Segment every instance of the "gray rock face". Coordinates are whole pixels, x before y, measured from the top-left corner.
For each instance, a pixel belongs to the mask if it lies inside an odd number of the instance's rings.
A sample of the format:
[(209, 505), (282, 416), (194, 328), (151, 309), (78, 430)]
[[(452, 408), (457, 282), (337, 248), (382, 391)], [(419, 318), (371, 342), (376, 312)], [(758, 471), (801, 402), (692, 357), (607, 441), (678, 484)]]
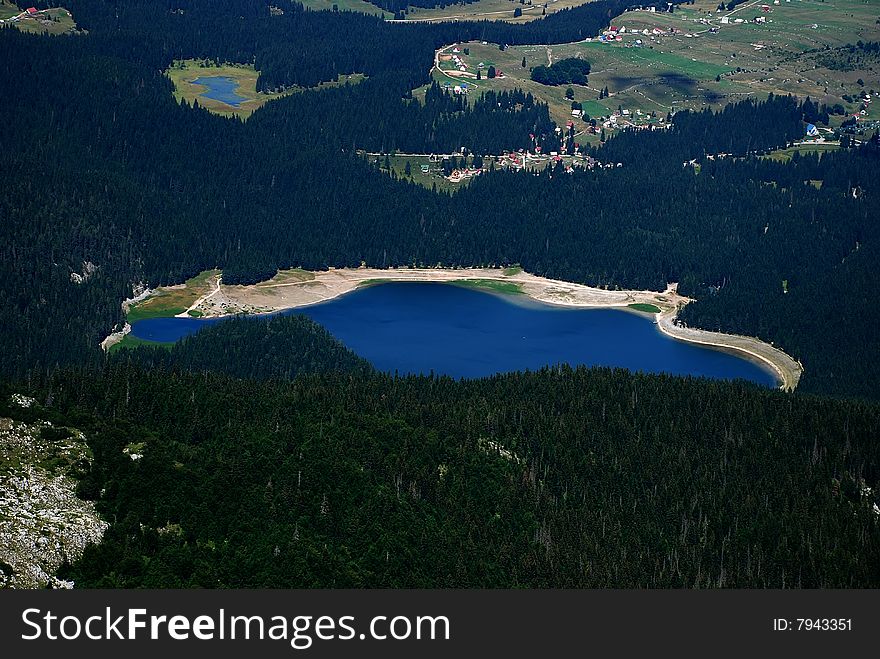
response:
[(53, 574), (65, 560), (76, 561), (89, 543), (100, 543), (108, 524), (98, 517), (93, 503), (78, 498), (75, 493), (76, 481), (71, 475), (72, 467), (92, 458), (81, 432), (71, 429), (55, 430), (49, 422), (22, 423), (0, 418), (0, 588), (71, 588), (74, 584), (57, 579)]

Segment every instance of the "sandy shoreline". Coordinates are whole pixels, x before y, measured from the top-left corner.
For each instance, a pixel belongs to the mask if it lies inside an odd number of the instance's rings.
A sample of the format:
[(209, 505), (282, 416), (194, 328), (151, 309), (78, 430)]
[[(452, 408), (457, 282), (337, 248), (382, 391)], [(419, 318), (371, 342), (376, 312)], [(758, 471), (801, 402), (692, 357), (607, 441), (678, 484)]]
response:
[(183, 317), (195, 312), (204, 317), (217, 317), (239, 313), (268, 313), (310, 305), (338, 297), (369, 283), (410, 281), (415, 282), (451, 282), (463, 280), (486, 280), (515, 285), (527, 296), (546, 303), (580, 307), (627, 307), (633, 303), (652, 304), (664, 310), (673, 309), (691, 300), (678, 294), (673, 284), (665, 292), (618, 290), (606, 290), (568, 282), (543, 278), (520, 271), (506, 275), (503, 269), (485, 268), (441, 269), (388, 269), (359, 268), (355, 269), (333, 269), (319, 272), (285, 271), (268, 281), (246, 286), (230, 286), (221, 284), (211, 295), (200, 299), (179, 316)]
[(674, 311), (658, 314), (656, 323), (660, 331), (674, 339), (729, 351), (746, 358), (772, 370), (780, 383), (780, 388), (790, 391), (795, 389), (803, 372), (803, 366), (786, 353), (759, 339), (751, 337), (713, 332), (696, 328), (684, 327), (675, 324), (676, 313)]
[[(390, 282), (460, 282), (464, 280), (485, 280), (485, 290), (492, 291), (492, 286), (501, 286), (501, 292), (513, 287), (528, 298), (542, 303), (577, 308), (617, 308), (652, 318), (659, 331), (674, 339), (732, 352), (774, 372), (782, 389), (789, 390), (796, 388), (803, 370), (801, 365), (784, 352), (757, 338), (726, 334), (676, 325), (675, 320), (679, 309), (693, 300), (677, 293), (677, 284), (670, 284), (665, 291), (607, 290), (569, 282), (539, 277), (517, 269), (481, 268), (446, 269), (436, 268), (412, 268), (392, 269), (358, 268), (332, 269), (313, 272), (301, 270), (281, 271), (269, 280), (248, 286), (222, 284), (222, 274), (213, 274), (202, 295), (177, 317), (214, 318), (242, 314), (268, 314), (313, 305), (339, 297), (366, 285)], [(181, 284), (147, 291), (125, 303), (132, 306), (154, 295), (187, 287)], [(132, 328), (126, 323), (122, 330), (109, 335), (100, 345), (106, 350), (123, 339)], [(662, 310), (657, 314), (632, 309), (635, 303), (652, 305)]]
[(654, 318), (659, 331), (674, 339), (730, 351), (772, 370), (783, 389), (793, 390), (797, 385), (803, 370), (801, 365), (784, 352), (756, 338), (726, 334), (678, 326), (674, 322), (679, 309), (693, 300), (679, 294), (674, 283), (664, 291), (606, 290), (559, 280), (547, 279), (517, 270), (505, 270), (493, 268), (429, 269), (408, 268), (402, 269), (351, 268), (314, 272), (298, 270), (282, 271), (270, 280), (247, 286), (225, 286), (219, 277), (212, 282), (210, 293), (202, 296), (178, 317), (220, 317), (244, 313), (254, 314), (269, 313), (298, 308), (327, 301), (348, 293), (364, 285), (386, 282), (453, 282), (463, 280), (484, 280), (516, 286), (527, 297), (547, 304), (585, 308), (619, 308), (631, 311), (631, 304), (650, 304), (662, 309), (660, 314), (643, 314)]

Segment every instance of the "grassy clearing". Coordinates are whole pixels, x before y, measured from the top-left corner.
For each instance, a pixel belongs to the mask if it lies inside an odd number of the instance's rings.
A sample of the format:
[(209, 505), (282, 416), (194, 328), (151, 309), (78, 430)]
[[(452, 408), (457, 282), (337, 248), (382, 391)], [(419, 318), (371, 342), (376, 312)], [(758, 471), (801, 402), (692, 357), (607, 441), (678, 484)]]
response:
[[(77, 32), (77, 27), (70, 11), (62, 7), (46, 9), (35, 17), (27, 17), (9, 24), (24, 32), (56, 35)], [(0, 20), (6, 21), (12, 17), (22, 13), (22, 9), (7, 0), (0, 0)], [(29, 7), (28, 3), (22, 6)]]
[[(548, 105), (551, 117), (557, 124), (564, 127), (567, 121), (575, 121), (577, 131), (581, 134), (578, 141), (590, 141), (585, 132), (587, 126), (585, 122), (571, 116), (572, 99), (566, 98), (566, 92), (569, 87), (574, 91), (574, 100), (581, 103), (585, 112), (592, 117), (610, 116), (618, 104), (614, 98), (598, 100), (601, 87), (595, 88), (591, 76), (589, 86), (571, 85), (547, 86), (531, 81), (531, 68), (569, 57), (582, 57), (593, 63), (587, 55), (590, 44), (584, 43), (547, 46), (535, 45), (509, 46), (502, 52), (497, 45), (470, 42), (457, 46), (461, 52), (456, 54), (468, 65), (468, 72), (475, 75), (477, 70), (481, 70), (481, 80), (457, 75), (452, 61), (440, 59), (439, 69), (434, 69), (432, 76), (439, 84), (452, 87), (466, 80), (471, 90), (471, 98), (477, 98), (486, 90), (503, 91), (522, 89)], [(487, 79), (487, 73), (490, 66), (503, 73), (503, 77)], [(417, 96), (423, 96), (426, 88), (420, 88), (414, 92)], [(440, 55), (451, 55), (451, 49)], [(524, 58), (527, 66), (521, 66)], [(463, 54), (466, 47), (468, 54)]]
[(660, 308), (652, 304), (646, 303), (635, 303), (627, 306), (637, 311), (656, 314), (661, 312)]
[[(877, 7), (859, 0), (801, 0), (771, 5), (771, 12), (761, 12), (759, 3), (745, 2), (734, 12), (717, 12), (717, 1), (697, 0), (694, 4), (681, 6), (673, 13), (628, 12), (614, 22), (627, 28), (623, 41), (611, 45), (593, 44), (602, 54), (594, 63), (591, 87), (608, 86), (614, 100), (616, 95), (625, 108), (630, 101), (636, 108), (640, 97), (650, 99), (663, 106), (676, 109), (684, 108), (715, 107), (746, 97), (764, 98), (769, 92), (807, 96), (828, 104), (839, 103), (850, 106), (841, 95), (855, 93), (857, 73), (831, 72), (815, 65), (813, 50), (880, 38), (880, 26), (876, 22), (880, 12)], [(880, 71), (861, 73), (867, 86), (880, 87)], [(628, 34), (655, 28), (663, 30), (665, 35)], [(635, 39), (642, 39), (644, 48), (632, 48)], [(758, 16), (765, 18), (767, 23), (751, 22)], [(726, 15), (729, 23), (721, 22)]]
[(508, 267), (503, 270), (503, 276), (513, 276), (522, 273), (523, 271), (522, 267), (518, 265), (515, 265)]
[[(388, 161), (390, 165), (390, 170), (385, 169), (385, 155), (367, 154), (371, 162), (376, 162), (383, 171), (389, 174), (393, 173), (397, 178), (411, 181), (428, 189), (436, 189), (440, 191), (454, 192), (467, 185), (471, 179), (464, 179), (458, 183), (454, 183), (446, 179), (443, 175), (441, 162), (432, 162), (429, 155), (388, 155)], [(406, 173), (408, 162), (410, 173)], [(422, 170), (426, 167), (427, 171)]]
[[(383, 173), (392, 174), (399, 179), (408, 180), (425, 188), (431, 190), (453, 193), (468, 185), (476, 177), (466, 177), (454, 182), (444, 177), (442, 162), (431, 162), (431, 155), (388, 155), (390, 169), (385, 167), (386, 154), (363, 154), (379, 167)], [(483, 159), (482, 172), (488, 172), (494, 169), (502, 169), (505, 165), (505, 159), (501, 156), (488, 156)], [(552, 164), (552, 159), (548, 156), (530, 158), (527, 167), (530, 171), (539, 171)], [(563, 154), (563, 161), (567, 166), (579, 160)], [(406, 174), (406, 163), (410, 163), (410, 175)], [(468, 167), (472, 167), (474, 159), (468, 158)], [(422, 171), (422, 166), (426, 167), (427, 171)], [(462, 159), (457, 157), (458, 163)]]
[(522, 285), (514, 282), (502, 281), (491, 279), (463, 279), (451, 281), (452, 285), (468, 288), (512, 295), (523, 294)]
[[(526, 0), (526, 4), (521, 5), (518, 0), (481, 0), (468, 4), (449, 4), (445, 7), (437, 7), (429, 9), (414, 7), (410, 7), (405, 19), (410, 22), (421, 21), (489, 20), (495, 20), (516, 23), (523, 23), (542, 18), (542, 13), (545, 9), (547, 15), (566, 9), (586, 4), (587, 0), (549, 0), (542, 2)], [(518, 8), (522, 11), (522, 16), (514, 17), (514, 11)]]
[[(251, 65), (229, 64), (218, 66), (199, 60), (177, 60), (166, 72), (174, 84), (174, 95), (177, 100), (192, 105), (197, 101), (200, 106), (214, 113), (224, 116), (237, 116), (244, 119), (248, 117), (257, 109), (270, 100), (281, 97), (287, 93), (266, 94), (256, 91), (256, 85), (259, 73)], [(203, 76), (231, 77), (238, 84), (235, 93), (247, 99), (236, 108), (219, 101), (201, 96), (208, 89), (204, 86), (192, 82)]]
[(176, 302), (176, 296), (159, 294), (155, 297), (150, 298), (130, 309), (126, 315), (126, 320), (131, 324), (141, 320), (153, 318), (172, 317), (184, 312), (187, 310), (188, 306)]
[[(303, 90), (299, 88), (293, 88), (274, 93), (257, 92), (256, 86), (259, 74), (252, 65), (238, 64), (228, 64), (218, 65), (202, 60), (176, 60), (166, 72), (174, 85), (174, 95), (177, 100), (191, 105), (197, 101), (200, 106), (216, 114), (223, 116), (236, 116), (245, 120), (256, 110), (267, 102)], [(208, 90), (204, 85), (194, 83), (199, 77), (230, 77), (238, 84), (234, 93), (246, 99), (236, 107), (202, 95)], [(340, 86), (346, 84), (356, 84), (365, 78), (360, 73), (350, 75), (341, 75), (333, 82), (324, 83), (316, 88)]]
[[(694, 5), (681, 5), (674, 13), (631, 11), (614, 20), (615, 25), (627, 28), (620, 41), (605, 44), (594, 40), (568, 44), (510, 46), (502, 52), (496, 44), (458, 43), (459, 55), (468, 65), (468, 74), (482, 69), (482, 80), (458, 75), (450, 61), (442, 61), (432, 75), (440, 84), (468, 82), (474, 97), (486, 90), (522, 88), (549, 106), (552, 119), (562, 126), (571, 118), (571, 101), (565, 98), (566, 85), (552, 87), (535, 84), (530, 78), (531, 68), (569, 57), (584, 57), (593, 67), (586, 86), (571, 85), (576, 100), (592, 118), (608, 116), (620, 108), (631, 112), (621, 123), (653, 124), (668, 113), (683, 109), (718, 108), (744, 98), (764, 99), (769, 93), (792, 94), (832, 105), (840, 103), (849, 113), (858, 110), (858, 102), (845, 100), (844, 95), (854, 100), (861, 90), (880, 90), (880, 67), (849, 71), (829, 70), (821, 65), (822, 54), (843, 44), (880, 40), (880, 6), (863, 0), (800, 0), (771, 5), (771, 12), (761, 12), (760, 3), (744, 2), (733, 12), (717, 12), (718, 0), (695, 0)], [(504, 78), (486, 79), (489, 65), (504, 72)], [(877, 119), (880, 105), (875, 103), (866, 118)], [(581, 132), (580, 142), (595, 142), (599, 138)], [(586, 123), (574, 118), (577, 132), (585, 131)], [(610, 95), (599, 100), (600, 91), (608, 87)], [(766, 23), (750, 22), (759, 15), (766, 18)], [(843, 118), (832, 118), (833, 126)], [(728, 23), (720, 22), (727, 15)]]
[[(734, 70), (731, 66), (715, 64), (707, 61), (703, 61), (674, 52), (660, 50), (661, 46), (630, 47), (613, 45), (594, 41), (583, 44), (585, 51), (584, 55), (588, 61), (612, 62), (620, 66), (623, 73), (622, 77), (626, 79), (628, 74), (639, 71), (642, 75), (646, 72), (671, 72), (699, 80), (708, 80), (719, 75), (724, 75)], [(639, 38), (645, 41), (644, 34), (632, 38), (632, 42)]]
[[(205, 271), (186, 281), (184, 285), (172, 287), (163, 287), (157, 290), (155, 294), (130, 308), (125, 319), (131, 324), (148, 318), (171, 317), (185, 312), (197, 299), (211, 290), (213, 286), (214, 278), (221, 273), (218, 269)], [(126, 335), (125, 339), (128, 339), (130, 335)]]
[(799, 153), (803, 155), (810, 153), (815, 153), (822, 154), (838, 150), (839, 146), (836, 144), (803, 144), (775, 151), (764, 157), (773, 160), (784, 162), (789, 161), (795, 153)]
[(381, 15), (387, 18), (392, 18), (393, 15), (370, 3), (365, 0), (300, 0), (305, 7), (318, 11), (333, 11), (334, 8), (340, 11), (351, 11), (376, 15)]
[(141, 339), (130, 334), (126, 334), (121, 341), (111, 346), (108, 351), (108, 354), (112, 354), (121, 349), (126, 348), (133, 348), (141, 346), (154, 347), (160, 347), (168, 349), (173, 345), (173, 342), (157, 342)]

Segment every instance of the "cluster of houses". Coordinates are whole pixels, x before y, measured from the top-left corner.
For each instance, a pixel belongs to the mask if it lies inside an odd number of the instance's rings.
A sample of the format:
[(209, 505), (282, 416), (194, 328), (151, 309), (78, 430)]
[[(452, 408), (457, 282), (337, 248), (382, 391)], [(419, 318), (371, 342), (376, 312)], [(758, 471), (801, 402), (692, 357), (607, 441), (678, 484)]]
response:
[[(625, 34), (629, 34), (635, 36), (644, 36), (672, 34), (676, 33), (676, 29), (672, 28), (666, 30), (658, 28), (649, 29), (645, 28), (640, 31), (631, 29), (629, 30), (624, 26), (614, 26), (612, 25), (600, 35), (595, 40), (602, 42), (622, 41)], [(641, 43), (641, 39), (636, 39), (636, 43)], [(592, 41), (589, 37), (586, 41)]]
[[(483, 172), (482, 168), (473, 167), (453, 168), (448, 175), (442, 176), (448, 181), (455, 183), (459, 183), (467, 179), (477, 176)], [(438, 154), (431, 154), (429, 157), (429, 163), (422, 163), (420, 166), (421, 173), (425, 175), (430, 174), (432, 169), (432, 164), (436, 165), (442, 163), (449, 156)], [(466, 149), (462, 148), (460, 152), (462, 155), (466, 155)], [(435, 172), (441, 171), (435, 167)], [(454, 157), (457, 154), (450, 154)]]
[[(596, 117), (596, 125), (590, 124), (586, 129), (589, 134), (595, 135), (600, 133), (601, 129), (610, 130), (614, 130), (626, 127), (643, 128), (653, 124), (647, 124), (651, 117), (651, 113), (646, 113), (639, 109), (631, 110), (623, 108), (613, 111), (612, 114), (606, 117)], [(578, 117), (582, 117), (582, 111), (578, 110), (572, 110), (572, 116)], [(658, 118), (659, 127), (665, 127), (665, 117)]]
[[(536, 145), (529, 149), (521, 149), (495, 156), (485, 156), (486, 161), (492, 160), (496, 166), (506, 170), (519, 171), (526, 169), (539, 169), (549, 165), (555, 166), (561, 164), (566, 173), (572, 173), (577, 169), (608, 169), (622, 167), (621, 163), (603, 163), (589, 156), (583, 155), (577, 152), (580, 145), (575, 144), (575, 155), (564, 155), (555, 150), (544, 153), (541, 147)], [(458, 184), (479, 175), (486, 171), (485, 167), (463, 167), (454, 169), (447, 175), (443, 176), (447, 181)], [(436, 164), (442, 162), (447, 156), (432, 154), (429, 159), (430, 163)], [(432, 164), (423, 163), (420, 167), (422, 174), (429, 174), (432, 170)], [(569, 123), (568, 130), (573, 131), (573, 124)]]
[(468, 64), (460, 57), (459, 53), (461, 52), (458, 47), (454, 47), (452, 53), (452, 61), (454, 64), (456, 69), (462, 72), (466, 72), (468, 68)]
[(4, 20), (0, 18), (0, 24), (9, 24), (17, 22), (27, 18), (36, 19), (42, 15), (46, 14), (46, 10), (38, 10), (34, 7), (30, 7), (21, 13)]
[[(439, 55), (439, 61), (447, 62), (451, 64), (452, 68), (444, 71), (451, 75), (462, 77), (476, 78), (480, 71), (486, 69), (486, 65), (483, 61), (477, 64), (477, 72), (469, 71), (470, 66), (465, 59), (465, 55), (458, 46), (454, 46), (450, 54)], [(467, 85), (461, 85), (461, 89), (456, 88), (454, 93), (467, 93)], [(494, 73), (496, 78), (503, 78), (505, 77), (502, 71), (498, 70)]]
[(444, 178), (453, 183), (459, 183), (464, 180), (481, 174), (483, 170), (479, 168), (464, 168), (460, 169), (453, 169), (449, 176)]
[[(727, 15), (720, 18), (720, 23), (724, 25), (735, 24), (742, 24), (748, 22), (759, 24), (763, 24), (768, 23), (767, 17), (762, 15), (758, 15), (749, 20), (739, 17), (733, 18)], [(762, 4), (759, 11), (763, 14), (768, 14), (773, 11), (772, 7), (768, 4)], [(772, 5), (780, 5), (780, 0), (774, 0)], [(815, 29), (818, 25), (811, 26)], [(785, 0), (786, 2), (790, 2), (790, 0)]]
[[(648, 37), (653, 41), (656, 37), (680, 34), (680, 31), (673, 27), (664, 29), (656, 28), (649, 29), (645, 27), (641, 30), (628, 29), (624, 26), (611, 26), (594, 40), (604, 43), (609, 43), (617, 41), (623, 41), (623, 35), (627, 34), (637, 37), (633, 42), (635, 46), (643, 46), (643, 41), (640, 37)], [(594, 38), (587, 38), (585, 42), (592, 42)], [(695, 36), (690, 34), (684, 36)]]
[[(710, 161), (719, 160), (732, 156), (732, 154), (722, 152), (715, 154), (706, 154), (706, 159)], [(684, 162), (683, 165), (684, 168), (690, 167), (696, 169), (699, 164), (699, 159), (695, 158)]]
[[(601, 42), (606, 43), (623, 41), (623, 35), (628, 34), (636, 36), (646, 36), (654, 40), (659, 37), (674, 35), (682, 35), (686, 38), (699, 38), (702, 32), (683, 32), (674, 28), (629, 29), (623, 26), (618, 27), (613, 25), (594, 38), (586, 38), (588, 42), (595, 40)], [(724, 25), (745, 23), (749, 22), (760, 24), (769, 22), (766, 15), (773, 11), (773, 7), (769, 4), (761, 4), (759, 8), (761, 13), (751, 19), (736, 17), (725, 15), (720, 18), (720, 24)], [(696, 23), (708, 26), (708, 32), (715, 34), (719, 32), (719, 28), (713, 25), (709, 17), (692, 19)], [(635, 46), (642, 46), (641, 39), (635, 39)], [(773, 5), (780, 5), (782, 0), (773, 0)], [(653, 13), (656, 8), (650, 7), (645, 10)], [(707, 15), (711, 18), (711, 10)], [(784, 0), (789, 3), (792, 0)], [(638, 7), (633, 11), (639, 11)], [(719, 9), (717, 13), (723, 10)]]
[[(879, 96), (876, 92), (874, 95), (864, 90), (857, 99), (860, 101), (859, 109), (852, 114), (851, 117), (855, 122), (865, 122), (868, 118), (873, 97)], [(868, 125), (864, 123), (858, 124), (863, 128)]]
[(863, 92), (861, 99), (862, 104), (858, 113), (854, 117), (858, 120), (864, 117), (868, 114), (872, 100), (871, 94), (867, 92)]
[[(751, 21), (747, 21), (741, 18), (737, 18), (733, 20), (732, 23), (737, 24), (741, 24), (746, 22), (750, 22), (756, 24), (764, 24), (768, 23), (767, 17), (759, 15), (752, 18)], [(720, 21), (724, 24), (728, 24), (732, 21), (724, 20), (729, 17), (725, 17)]]
[(591, 157), (578, 154), (565, 157), (557, 151), (551, 151), (547, 154), (543, 154), (541, 147), (536, 146), (533, 153), (523, 149), (505, 154), (495, 159), (502, 168), (517, 171), (530, 167), (537, 167), (549, 164), (563, 164), (565, 173), (571, 173), (576, 169), (613, 168), (622, 164), (604, 164)]

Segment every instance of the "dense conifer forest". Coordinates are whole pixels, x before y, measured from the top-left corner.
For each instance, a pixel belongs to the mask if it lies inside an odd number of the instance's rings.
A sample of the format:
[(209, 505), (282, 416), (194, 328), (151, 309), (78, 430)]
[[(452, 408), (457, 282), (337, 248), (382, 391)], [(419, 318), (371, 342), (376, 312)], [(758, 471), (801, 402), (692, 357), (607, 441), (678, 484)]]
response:
[(167, 348), (139, 347), (122, 351), (113, 357), (114, 361), (128, 362), (150, 369), (177, 370), (196, 373), (210, 371), (243, 378), (278, 379), (292, 379), (299, 375), (325, 372), (363, 374), (373, 371), (369, 363), (348, 350), (322, 327), (304, 316), (296, 315), (281, 315), (258, 319), (239, 317), (231, 318), (206, 328), (197, 334), (183, 339)]
[(590, 71), (590, 64), (585, 60), (577, 58), (568, 58), (555, 62), (549, 66), (542, 65), (533, 68), (531, 72), (531, 79), (542, 84), (549, 85), (574, 84), (587, 85), (587, 77)]
[[(168, 361), (162, 348), (164, 366), (147, 370), (122, 354), (100, 372), (64, 371), (39, 384), (40, 400), (51, 401), (55, 421), (87, 429), (95, 460), (80, 486), (80, 496), (96, 500), (100, 514), (113, 522), (103, 542), (61, 573), (83, 587), (498, 587), (854, 587), (880, 584), (880, 530), (874, 509), (880, 461), (878, 406), (781, 394), (748, 384), (636, 375), (622, 371), (554, 368), (475, 381), (342, 373), (303, 376), (292, 381), (236, 379), (194, 366), (192, 355), (215, 351), (243, 365), (253, 353), (245, 342), (229, 343), (243, 327), (227, 322), (192, 339)], [(301, 342), (329, 341), (300, 322), (290, 327), (290, 350), (279, 349), (278, 360), (298, 369)], [(249, 334), (274, 331), (271, 324), (251, 322)], [(122, 450), (135, 444), (144, 457), (133, 461)], [(39, 415), (40, 409), (7, 411), (14, 415)], [(263, 378), (268, 372), (257, 362), (252, 373)]]
[(385, 10), (396, 14), (405, 10), (409, 7), (431, 8), (440, 7), (442, 8), (451, 5), (467, 5), (477, 0), (371, 0), (371, 3)]
[[(673, 130), (621, 134), (594, 155), (623, 167), (565, 174), (490, 173), (451, 197), (387, 178), (354, 152), (381, 139), (443, 140), (464, 130), (512, 149), (535, 124), (547, 122), (546, 109), (526, 95), (506, 94), (462, 113), (459, 101), (432, 87), (426, 104), (400, 102), (399, 113), (383, 114), (380, 105), (347, 121), (345, 138), (327, 129), (333, 103), (367, 85), (299, 94), (272, 102), (244, 123), (175, 104), (166, 77), (122, 60), (80, 55), (80, 38), (46, 40), (5, 29), (1, 35), (3, 88), (15, 90), (15, 103), (3, 104), (0, 134), (8, 156), (2, 160), (4, 234), (0, 301), (11, 311), (0, 316), (9, 351), (3, 372), (20, 377), (71, 360), (101, 360), (97, 344), (122, 319), (119, 301), (131, 295), (131, 283), (174, 284), (210, 267), (223, 267), (226, 282), (252, 282), (271, 277), (278, 267), (378, 266), (522, 264), (529, 272), (601, 286), (662, 289), (671, 281), (700, 301), (686, 308), (684, 319), (691, 324), (752, 334), (775, 342), (805, 363), (804, 390), (873, 397), (880, 388), (872, 364), (880, 349), (869, 333), (877, 308), (866, 295), (866, 280), (876, 265), (878, 145), (782, 164), (753, 157), (708, 160), (709, 155), (783, 146), (796, 133), (802, 109), (788, 97), (733, 106), (721, 113), (677, 114)], [(503, 111), (497, 134), (480, 130), (481, 117)], [(99, 268), (85, 283), (70, 281), (87, 260)], [(418, 115), (446, 116), (429, 135)], [(834, 328), (833, 345), (817, 325)], [(698, 159), (701, 169), (682, 166)]]
[[(857, 147), (781, 161), (764, 156), (802, 136), (805, 122), (827, 122), (828, 108), (784, 95), (671, 117), (670, 129), (621, 132), (587, 153), (606, 166), (567, 172), (561, 165), (539, 173), (490, 171), (452, 195), (385, 175), (360, 152), (476, 153), (488, 161), (503, 151), (559, 144), (547, 107), (519, 89), (462, 101), (434, 84), (420, 100), (411, 91), (428, 83), (435, 48), (472, 38), (502, 44), (567, 42), (594, 35), (629, 3), (601, 0), (521, 25), (487, 22), (394, 24), (354, 12), (314, 12), (286, 0), (68, 1), (82, 33), (52, 38), (0, 29), (0, 308), (2, 416), (48, 418), (86, 431), (95, 459), (79, 490), (111, 524), (105, 541), (63, 572), (83, 586), (394, 586), (841, 587), (880, 585), (880, 527), (873, 509), (880, 476), (877, 269), (880, 264), (880, 146), (876, 137)], [(596, 286), (664, 290), (670, 281), (696, 300), (681, 312), (682, 323), (761, 337), (802, 361), (806, 370), (795, 395), (744, 384), (560, 367), (475, 381), (381, 375), (310, 321), (298, 317), (223, 322), (172, 347), (102, 353), (98, 343), (124, 320), (120, 303), (139, 285), (177, 284), (205, 269), (222, 268), (225, 283), (254, 283), (290, 266), (314, 270), (365, 264), (375, 267), (517, 265), (532, 273)], [(165, 70), (177, 59), (254, 63), (262, 90), (297, 89), (241, 121), (176, 103)], [(7, 407), (10, 391), (34, 393), (41, 405), (29, 410)], [(367, 75), (364, 82), (317, 90), (316, 85), (353, 72)], [(134, 462), (122, 449), (144, 443), (143, 459)]]

